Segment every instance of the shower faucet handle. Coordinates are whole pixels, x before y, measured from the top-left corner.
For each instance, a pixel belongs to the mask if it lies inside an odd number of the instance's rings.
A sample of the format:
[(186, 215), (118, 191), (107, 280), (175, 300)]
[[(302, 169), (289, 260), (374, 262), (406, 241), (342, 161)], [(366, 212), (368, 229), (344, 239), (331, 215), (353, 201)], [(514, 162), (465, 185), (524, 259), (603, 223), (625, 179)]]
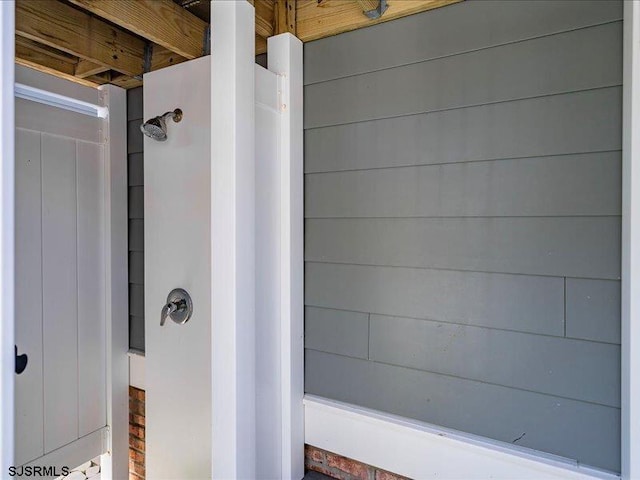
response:
[(192, 314), (193, 308), (191, 297), (184, 289), (176, 288), (169, 293), (166, 304), (161, 311), (160, 326), (164, 326), (167, 317), (171, 318), (176, 324), (184, 324), (189, 320)]

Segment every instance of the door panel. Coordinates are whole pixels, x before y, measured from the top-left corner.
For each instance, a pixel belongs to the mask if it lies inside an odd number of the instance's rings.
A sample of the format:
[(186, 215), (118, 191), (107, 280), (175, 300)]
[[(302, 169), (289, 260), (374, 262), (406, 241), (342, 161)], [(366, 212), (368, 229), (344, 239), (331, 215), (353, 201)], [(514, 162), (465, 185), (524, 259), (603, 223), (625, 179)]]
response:
[(41, 270), (42, 266), (41, 247), (41, 172), (40, 133), (16, 128), (16, 141), (15, 186), (16, 190), (15, 239), (15, 307), (16, 311), (15, 340), (19, 353), (26, 353), (28, 357), (27, 368), (19, 375), (15, 375), (15, 432), (15, 464), (19, 465), (43, 455), (44, 451), (43, 438), (43, 376), (42, 341), (42, 285)]

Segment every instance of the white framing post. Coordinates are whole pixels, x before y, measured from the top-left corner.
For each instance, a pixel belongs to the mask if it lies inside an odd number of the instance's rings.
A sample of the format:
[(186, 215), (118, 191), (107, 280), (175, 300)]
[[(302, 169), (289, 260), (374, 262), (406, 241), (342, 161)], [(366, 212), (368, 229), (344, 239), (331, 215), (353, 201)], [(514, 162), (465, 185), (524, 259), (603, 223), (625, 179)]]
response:
[(0, 477), (7, 475), (9, 466), (13, 465), (14, 457), (14, 279), (14, 238), (15, 234), (14, 213), (15, 184), (14, 165), (14, 138), (15, 134), (14, 111), (14, 65), (15, 5), (13, 1), (2, 1), (0, 5), (0, 151), (1, 158), (0, 175), (0, 215), (1, 219), (0, 248), (0, 372)]
[(301, 40), (288, 33), (268, 38), (268, 69), (279, 75), (281, 119), (279, 144), (281, 172), (280, 206), (281, 210), (280, 220), (281, 278), (280, 282), (281, 332), (281, 361), (282, 463), (282, 478), (298, 480), (304, 478), (304, 411), (303, 407), (304, 387), (304, 316), (303, 207), (304, 203), (303, 186), (303, 48)]
[(128, 478), (128, 415), (129, 411), (128, 330), (128, 274), (127, 153), (126, 90), (112, 85), (100, 87), (103, 105), (108, 107), (108, 117), (104, 120), (105, 166), (106, 186), (105, 190), (106, 224), (106, 265), (107, 273), (106, 296), (106, 313), (107, 423), (110, 429), (108, 450), (110, 455), (104, 455), (103, 478), (110, 479), (121, 479)]
[(255, 378), (255, 184), (254, 151), (255, 139), (254, 8), (249, 2), (213, 0), (211, 4), (212, 53), (211, 58), (211, 163), (212, 297), (212, 479), (256, 479)]
[(623, 98), (623, 153), (622, 270), (622, 303), (621, 307), (622, 319), (622, 373), (621, 417), (622, 479), (640, 479), (640, 1), (624, 1), (624, 49)]

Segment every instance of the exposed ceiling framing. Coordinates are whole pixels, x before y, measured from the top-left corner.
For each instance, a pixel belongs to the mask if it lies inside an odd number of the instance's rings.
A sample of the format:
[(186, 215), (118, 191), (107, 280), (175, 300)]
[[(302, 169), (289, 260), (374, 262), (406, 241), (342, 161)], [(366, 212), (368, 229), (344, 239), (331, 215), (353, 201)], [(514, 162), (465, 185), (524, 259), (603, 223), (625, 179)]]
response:
[[(142, 74), (204, 55), (208, 53), (209, 0), (16, 0), (16, 63), (93, 87), (108, 83), (130, 88), (142, 85)], [(267, 38), (287, 31), (306, 42), (447, 5), (462, 0), (387, 0), (387, 9), (380, 18), (373, 20), (364, 15), (364, 11), (377, 8), (378, 0), (249, 0), (255, 7), (256, 54), (265, 53), (267, 49)]]

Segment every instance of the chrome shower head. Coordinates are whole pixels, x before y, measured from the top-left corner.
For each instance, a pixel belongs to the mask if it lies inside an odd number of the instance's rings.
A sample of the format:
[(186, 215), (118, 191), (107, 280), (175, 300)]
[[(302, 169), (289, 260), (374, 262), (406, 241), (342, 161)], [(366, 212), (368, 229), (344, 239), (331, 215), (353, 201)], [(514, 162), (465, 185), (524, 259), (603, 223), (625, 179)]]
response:
[(143, 134), (157, 141), (165, 141), (167, 138), (167, 128), (165, 118), (170, 117), (176, 123), (181, 121), (183, 115), (181, 109), (176, 109), (173, 111), (167, 112), (160, 116), (155, 117), (149, 120), (140, 126), (140, 128)]

